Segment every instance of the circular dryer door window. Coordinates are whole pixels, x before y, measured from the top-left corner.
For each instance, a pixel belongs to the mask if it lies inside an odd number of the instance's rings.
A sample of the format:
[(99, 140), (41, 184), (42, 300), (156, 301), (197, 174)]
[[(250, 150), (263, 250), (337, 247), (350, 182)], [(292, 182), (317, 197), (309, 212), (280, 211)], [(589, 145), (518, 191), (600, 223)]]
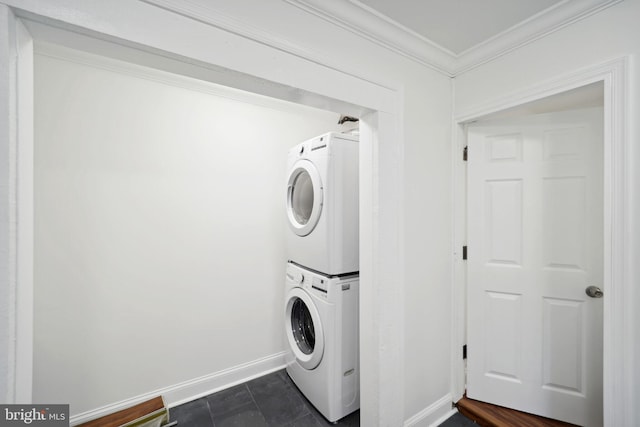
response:
[(319, 174), (313, 164), (307, 160), (302, 160), (295, 164), (292, 172), (290, 172), (287, 189), (287, 212), (290, 226), (295, 233), (300, 236), (305, 236), (311, 233), (315, 227), (320, 217), (323, 199), (322, 186)]
[(315, 368), (321, 361), (324, 349), (324, 340), (321, 321), (318, 313), (309, 295), (303, 290), (299, 288), (295, 288), (288, 295), (286, 307), (286, 334), (291, 348), (301, 366), (310, 370)]

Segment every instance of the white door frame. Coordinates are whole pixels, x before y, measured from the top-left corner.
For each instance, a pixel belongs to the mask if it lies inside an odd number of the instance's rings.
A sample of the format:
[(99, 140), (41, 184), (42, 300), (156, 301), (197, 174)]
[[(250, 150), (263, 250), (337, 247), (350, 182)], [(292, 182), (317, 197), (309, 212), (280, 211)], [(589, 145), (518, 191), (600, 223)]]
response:
[[(20, 33), (23, 18), (56, 25), (66, 31), (67, 40), (49, 40), (49, 34), (40, 34), (38, 40), (84, 44), (93, 43), (90, 49), (97, 54), (118, 57), (117, 49), (136, 49), (135, 60), (148, 60), (151, 67), (171, 62), (173, 72), (188, 70), (192, 61), (200, 65), (195, 73), (209, 73), (222, 79), (219, 83), (296, 102), (357, 115), (361, 117), (360, 170), (360, 290), (361, 418), (366, 425), (402, 425), (404, 418), (404, 383), (397, 378), (404, 378), (403, 317), (402, 297), (404, 289), (403, 258), (403, 174), (403, 132), (400, 117), (405, 98), (398, 82), (374, 82), (338, 64), (328, 64), (328, 60), (299, 49), (292, 44), (284, 46), (267, 34), (255, 34), (255, 29), (236, 26), (230, 31), (223, 16), (218, 23), (215, 15), (202, 16), (196, 21), (177, 10), (170, 10), (171, 1), (164, 1), (162, 10), (148, 3), (132, 2), (133, 11), (113, 11), (109, 2), (0, 0), (0, 35), (8, 36), (0, 47), (0, 97), (8, 108), (0, 108), (0, 158), (5, 157), (8, 169), (0, 174), (0, 210), (9, 214), (0, 221), (0, 231), (6, 231), (8, 239), (0, 249), (8, 253), (9, 263), (0, 265), (0, 294), (9, 296), (0, 305), (0, 314), (7, 317), (9, 325), (0, 331), (0, 350), (7, 349), (6, 374), (0, 370), (0, 397), (6, 402), (30, 402), (32, 397), (33, 315), (33, 179), (33, 136), (31, 132), (33, 116), (33, 51), (28, 32)], [(202, 41), (165, 35), (166, 26), (181, 27), (208, 35), (205, 46)], [(154, 21), (145, 20), (146, 12), (153, 12)], [(280, 66), (289, 68), (285, 76), (278, 72)], [(246, 55), (235, 54), (240, 46), (247, 51)], [(18, 35), (24, 41), (17, 46)]]
[(628, 111), (626, 94), (629, 86), (627, 78), (629, 58), (623, 57), (618, 59), (579, 70), (536, 85), (455, 115), (453, 126), (453, 167), (454, 209), (453, 240), (454, 244), (453, 277), (453, 299), (452, 320), (454, 336), (452, 340), (452, 393), (455, 402), (461, 398), (465, 388), (464, 365), (462, 358), (462, 347), (466, 342), (466, 266), (462, 260), (461, 249), (466, 243), (466, 166), (462, 159), (462, 151), (466, 144), (466, 125), (487, 115), (596, 82), (604, 83), (604, 279), (603, 375), (604, 426), (616, 426), (629, 425), (632, 402), (627, 390), (631, 379), (627, 374), (631, 365), (631, 348), (633, 341), (628, 325), (631, 321), (631, 286), (626, 277), (629, 248), (628, 228), (629, 170), (627, 165), (630, 142), (628, 135)]

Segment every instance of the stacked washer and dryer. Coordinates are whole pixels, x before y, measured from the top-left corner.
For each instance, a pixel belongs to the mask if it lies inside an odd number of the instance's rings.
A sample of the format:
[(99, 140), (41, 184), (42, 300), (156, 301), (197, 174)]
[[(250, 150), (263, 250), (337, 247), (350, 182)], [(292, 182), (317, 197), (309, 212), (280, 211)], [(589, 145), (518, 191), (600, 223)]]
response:
[(358, 153), (358, 137), (350, 134), (328, 133), (304, 142), (290, 149), (288, 160), (287, 211), (288, 222), (287, 239), (288, 262), (286, 269), (285, 326), (288, 345), (286, 371), (296, 385), (325, 418), (333, 422), (359, 409), (359, 354), (358, 323), (359, 313), (358, 290), (359, 286)]

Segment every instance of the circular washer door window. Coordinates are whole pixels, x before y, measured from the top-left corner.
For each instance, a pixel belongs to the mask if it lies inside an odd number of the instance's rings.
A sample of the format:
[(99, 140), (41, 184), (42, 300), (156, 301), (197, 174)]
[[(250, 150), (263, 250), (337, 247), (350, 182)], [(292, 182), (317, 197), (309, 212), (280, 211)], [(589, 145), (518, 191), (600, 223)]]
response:
[(287, 211), (290, 227), (298, 236), (306, 236), (312, 232), (319, 220), (322, 208), (323, 196), (323, 190), (319, 174), (313, 163), (307, 160), (301, 160), (295, 164), (292, 171), (289, 176), (287, 191)]
[(322, 358), (324, 349), (324, 339), (322, 327), (319, 315), (309, 295), (303, 290), (299, 288), (295, 288), (288, 295), (285, 313), (286, 319), (286, 333), (289, 344), (299, 364), (306, 369), (311, 370), (317, 367)]

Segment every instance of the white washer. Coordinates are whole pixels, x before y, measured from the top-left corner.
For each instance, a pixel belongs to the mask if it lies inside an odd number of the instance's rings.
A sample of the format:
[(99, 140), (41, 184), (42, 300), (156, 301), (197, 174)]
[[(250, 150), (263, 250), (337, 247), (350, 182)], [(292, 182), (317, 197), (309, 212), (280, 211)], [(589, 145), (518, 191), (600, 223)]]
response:
[(327, 133), (299, 144), (291, 149), (288, 156), (287, 213), (288, 222), (287, 241), (288, 259), (308, 268), (330, 275), (353, 273), (359, 271), (358, 166), (358, 137), (354, 135), (335, 133)]
[(357, 275), (345, 277), (330, 277), (310, 271), (292, 263), (288, 263), (286, 271), (285, 328), (288, 344), (286, 360), (286, 371), (300, 390), (327, 420), (334, 422), (359, 408), (359, 351), (358, 328), (358, 295), (359, 279)]

